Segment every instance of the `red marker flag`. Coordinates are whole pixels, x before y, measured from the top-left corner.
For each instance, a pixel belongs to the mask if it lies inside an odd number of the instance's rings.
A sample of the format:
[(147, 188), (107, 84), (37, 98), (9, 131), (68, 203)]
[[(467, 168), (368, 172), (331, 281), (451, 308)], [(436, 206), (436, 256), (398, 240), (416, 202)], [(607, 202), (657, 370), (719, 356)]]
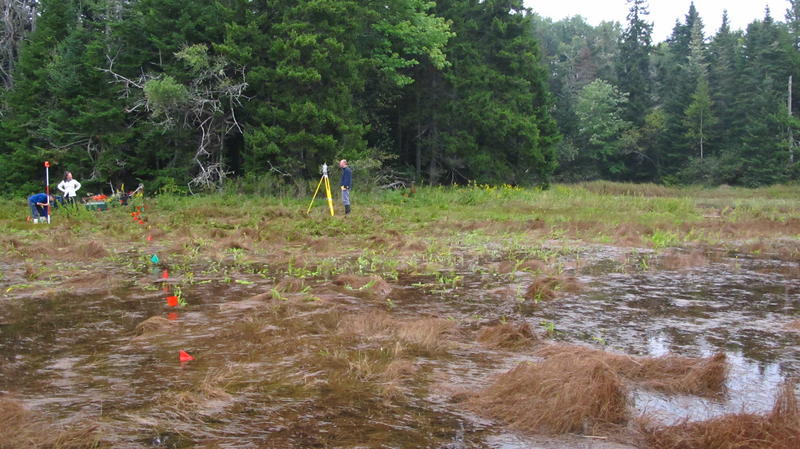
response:
[(147, 237), (147, 241), (152, 241), (153, 239), (152, 235), (148, 235)]
[(177, 296), (167, 296), (166, 299), (167, 305), (170, 307), (174, 307), (178, 306), (179, 301)]
[(171, 312), (167, 314), (167, 318), (168, 320), (173, 321), (177, 320), (179, 315), (175, 312)]
[(163, 279), (167, 279), (169, 278), (169, 274), (167, 269), (163, 270), (162, 277)]
[(180, 351), (179, 352), (179, 360), (182, 362), (186, 362), (194, 360), (194, 357), (182, 350)]

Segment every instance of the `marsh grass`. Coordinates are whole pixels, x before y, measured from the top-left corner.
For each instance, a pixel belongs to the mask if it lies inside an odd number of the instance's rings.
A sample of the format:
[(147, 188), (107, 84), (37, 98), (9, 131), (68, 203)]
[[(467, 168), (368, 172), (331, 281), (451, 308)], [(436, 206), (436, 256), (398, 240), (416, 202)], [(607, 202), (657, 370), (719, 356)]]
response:
[(580, 363), (590, 360), (602, 362), (619, 375), (641, 387), (669, 393), (680, 393), (711, 397), (718, 397), (725, 393), (725, 382), (729, 369), (724, 353), (718, 353), (706, 358), (690, 358), (671, 354), (659, 357), (637, 357), (575, 345), (553, 344), (538, 348), (536, 354), (547, 359), (558, 359), (571, 360)]
[(365, 313), (352, 315), (344, 317), (340, 323), (339, 330), (341, 334), (357, 336), (369, 340), (387, 340), (391, 338), (397, 338), (407, 346), (407, 352), (414, 353), (418, 355), (441, 355), (451, 348), (452, 344), (450, 337), (454, 336), (456, 325), (455, 321), (441, 318), (396, 319), (386, 312), (382, 311), (372, 311)]
[(800, 332), (800, 319), (796, 320), (794, 320), (784, 325), (784, 328), (791, 331), (795, 331)]
[(53, 449), (91, 449), (109, 447), (100, 439), (100, 425), (85, 423), (64, 428), (50, 423), (36, 414), (24, 408), (21, 403), (7, 397), (0, 397), (0, 448), (7, 449), (28, 449), (32, 448)]
[[(637, 247), (651, 246), (667, 252), (697, 243), (762, 254), (768, 252), (795, 261), (800, 245), (792, 243), (800, 232), (800, 186), (784, 186), (759, 190), (679, 188), (590, 183), (575, 186), (557, 185), (546, 191), (505, 186), (423, 187), (412, 198), (379, 191), (358, 194), (351, 217), (329, 217), (320, 207), (306, 215), (307, 197), (223, 194), (191, 197), (166, 194), (148, 200), (146, 225), (133, 224), (127, 209), (118, 208), (102, 213), (55, 214), (53, 226), (28, 225), (24, 201), (0, 200), (0, 258), (12, 268), (3, 273), (4, 292), (40, 275), (32, 268), (26, 275), (24, 263), (34, 267), (43, 259), (63, 267), (62, 284), (47, 288), (105, 286), (124, 278), (150, 281), (149, 255), (157, 250), (174, 275), (181, 274), (195, 289), (202, 282), (242, 289), (234, 280), (258, 281), (268, 285), (247, 307), (246, 317), (219, 324), (213, 337), (228, 339), (234, 361), (256, 367), (279, 360), (277, 371), (246, 375), (263, 377), (246, 388), (273, 398), (314, 398), (338, 410), (359, 410), (382, 399), (399, 400), (413, 389), (425, 390), (421, 380), (431, 359), (446, 364), (454, 346), (470, 339), (460, 334), (456, 321), (417, 314), (403, 301), (383, 300), (393, 283), (402, 284), (411, 276), (424, 276), (426, 283), (458, 292), (472, 285), (457, 278), (463, 273), (491, 265), (505, 280), (521, 270), (535, 273), (528, 293), (532, 300), (541, 300), (578, 287), (562, 271), (564, 259), (574, 260), (586, 241)], [(546, 432), (595, 432), (627, 422), (625, 391), (628, 386), (715, 397), (722, 393), (727, 369), (723, 355), (701, 360), (669, 356), (652, 360), (605, 352), (560, 348), (561, 355), (540, 353), (543, 362), (520, 365), (477, 396), (471, 407), (518, 428)], [(214, 425), (196, 413), (211, 402), (232, 402), (241, 387), (239, 375), (218, 367), (183, 391), (174, 391), (163, 422), (150, 418), (144, 430), (168, 431), (173, 419), (179, 434), (197, 427), (201, 438)], [(508, 324), (481, 329), (477, 340), (491, 348), (520, 349), (542, 344), (529, 325)], [(160, 335), (163, 322), (155, 319), (138, 330), (143, 334)], [(703, 259), (677, 259), (664, 264), (680, 268), (704, 264)], [(233, 305), (218, 311), (226, 318), (239, 316)], [(36, 418), (25, 418), (29, 424), (42, 423), (45, 435), (52, 427)], [(628, 265), (648, 265), (647, 258), (639, 257)], [(373, 302), (358, 300), (385, 290)], [(549, 334), (555, 334), (555, 323), (545, 322)], [(37, 279), (35, 288), (49, 280)], [(13, 436), (29, 434), (23, 428)]]
[[(721, 239), (743, 234), (747, 238), (793, 236), (800, 232), (800, 225), (791, 220), (800, 214), (800, 186), (781, 186), (752, 190), (727, 188), (701, 189), (596, 182), (571, 186), (559, 184), (546, 191), (503, 186), (420, 187), (412, 198), (399, 197), (393, 192), (378, 191), (359, 195), (359, 213), (345, 220), (320, 214), (305, 215), (306, 198), (281, 197), (277, 198), (224, 194), (187, 197), (166, 194), (147, 200), (146, 216), (151, 230), (157, 230), (159, 240), (195, 235), (212, 240), (232, 238), (223, 245), (247, 247), (254, 251), (265, 245), (314, 239), (325, 243), (321, 251), (331, 251), (342, 246), (369, 247), (380, 254), (402, 251), (430, 253), (428, 257), (445, 254), (428, 243), (423, 250), (419, 237), (446, 236), (477, 231), (489, 238), (511, 235), (530, 238), (529, 246), (546, 237), (559, 235), (588, 240), (610, 238), (613, 242), (639, 244), (643, 241), (659, 246), (704, 241), (718, 232)], [(6, 242), (18, 241), (28, 243), (45, 240), (50, 232), (79, 237), (78, 241), (107, 243), (107, 250), (131, 240), (140, 240), (146, 229), (130, 222), (129, 209), (120, 207), (101, 213), (84, 211), (70, 215), (55, 212), (53, 226), (36, 226), (23, 222), (27, 212), (23, 199), (16, 201), (0, 200), (0, 223), (7, 231), (3, 237)], [(709, 210), (720, 211), (709, 218)], [(337, 242), (331, 247), (329, 238)]]
[(577, 361), (573, 359), (554, 358), (535, 363), (523, 363), (496, 378), (492, 384), (466, 403), (469, 407), (480, 413), (502, 421), (513, 428), (532, 432), (553, 434), (574, 433), (598, 434), (615, 426), (624, 425), (628, 419), (626, 390), (620, 377), (602, 361), (596, 360)]
[(638, 420), (638, 425), (648, 448), (657, 449), (705, 449), (709, 448), (722, 449), (794, 449), (800, 445), (800, 413), (795, 392), (796, 379), (785, 382), (780, 388), (772, 411), (763, 415), (742, 413), (725, 415), (705, 421), (693, 422), (687, 421), (674, 425), (663, 425), (646, 416)]
[(140, 323), (135, 327), (135, 333), (137, 336), (146, 337), (170, 331), (175, 328), (175, 323), (165, 318), (158, 316), (153, 316)]
[(659, 267), (668, 270), (684, 270), (707, 266), (710, 262), (709, 258), (705, 255), (703, 251), (698, 249), (695, 249), (688, 252), (669, 251), (664, 254), (659, 261)]
[(521, 349), (529, 347), (536, 343), (540, 337), (536, 335), (531, 326), (527, 322), (517, 323), (503, 323), (496, 325), (483, 327), (478, 331), (477, 340), (483, 345), (491, 348), (504, 349)]
[(581, 283), (574, 277), (562, 275), (553, 276), (547, 275), (541, 275), (536, 277), (528, 287), (524, 295), (526, 299), (533, 301), (537, 303), (541, 301), (548, 301), (553, 299), (564, 293), (578, 293), (582, 288)]

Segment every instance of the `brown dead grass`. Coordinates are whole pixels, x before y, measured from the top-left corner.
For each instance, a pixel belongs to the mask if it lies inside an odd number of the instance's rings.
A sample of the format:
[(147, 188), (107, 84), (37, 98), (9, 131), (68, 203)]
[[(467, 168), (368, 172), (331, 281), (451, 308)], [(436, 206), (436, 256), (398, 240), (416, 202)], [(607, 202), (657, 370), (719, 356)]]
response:
[(415, 349), (429, 353), (437, 353), (450, 349), (451, 343), (447, 337), (453, 334), (456, 323), (451, 320), (436, 318), (428, 318), (401, 320), (394, 319), (388, 313), (381, 311), (372, 311), (367, 313), (345, 316), (339, 324), (339, 333), (347, 335), (355, 335), (366, 338), (382, 338), (395, 337), (410, 345)]
[(362, 297), (373, 299), (384, 300), (390, 295), (393, 287), (381, 277), (376, 275), (370, 276), (362, 276), (351, 274), (343, 274), (336, 277), (332, 282), (336, 285), (344, 287), (348, 290), (347, 293)]
[(509, 349), (519, 349), (529, 347), (535, 343), (539, 338), (527, 322), (517, 324), (505, 323), (494, 326), (487, 326), (480, 329), (477, 338), (479, 342), (485, 346), (492, 348)]
[(0, 245), (10, 249), (19, 249), (24, 247), (25, 243), (18, 239), (11, 237), (3, 237), (0, 241)]
[(800, 447), (800, 418), (795, 391), (796, 379), (785, 382), (781, 388), (772, 411), (767, 415), (745, 414), (731, 414), (700, 422), (685, 422), (671, 426), (657, 425), (654, 420), (645, 417), (639, 421), (639, 426), (648, 448), (657, 449), (793, 449)]
[(478, 412), (503, 421), (512, 428), (539, 433), (558, 434), (577, 432), (597, 434), (613, 426), (624, 424), (628, 418), (626, 392), (621, 379), (606, 363), (599, 359), (579, 360), (564, 358), (551, 358), (538, 363), (523, 363), (497, 378), (494, 383), (467, 402), (468, 406)]
[(548, 267), (545, 261), (535, 259), (530, 259), (523, 262), (519, 267), (520, 269), (530, 271), (535, 273), (540, 272), (544, 272)]
[(217, 245), (218, 248), (224, 250), (229, 249), (233, 249), (244, 250), (248, 251), (252, 248), (240, 238), (232, 238), (226, 238), (221, 240)]
[(707, 266), (710, 262), (708, 258), (701, 250), (694, 250), (687, 253), (683, 253), (676, 251), (667, 252), (660, 261), (661, 268), (668, 270), (681, 270)]
[(138, 324), (135, 329), (136, 335), (144, 337), (165, 332), (170, 330), (174, 327), (175, 323), (165, 318), (158, 316), (153, 316)]
[(18, 401), (5, 397), (0, 397), (0, 449), (27, 449), (32, 448), (55, 449), (76, 449), (106, 447), (100, 441), (98, 425), (80, 425), (65, 429), (46, 422), (34, 413), (25, 409)]
[(27, 262), (24, 266), (24, 270), (23, 275), (26, 280), (32, 281), (38, 278), (39, 276), (39, 272), (32, 264), (28, 263)]
[(705, 396), (715, 396), (725, 392), (725, 381), (728, 371), (728, 367), (724, 353), (719, 353), (707, 358), (693, 358), (674, 355), (667, 355), (659, 357), (635, 357), (574, 345), (553, 344), (539, 349), (536, 354), (546, 358), (558, 358), (580, 362), (594, 359), (605, 363), (621, 376), (635, 382), (642, 387), (670, 393), (681, 393)]
[(336, 285), (341, 286), (348, 286), (354, 289), (358, 289), (361, 288), (370, 282), (374, 278), (370, 276), (362, 276), (351, 274), (343, 274), (335, 277), (332, 282)]
[(641, 225), (629, 223), (622, 223), (614, 227), (612, 231), (614, 240), (619, 246), (633, 247), (637, 247), (643, 244), (642, 236), (649, 233), (645, 227)]
[(412, 377), (418, 370), (418, 368), (412, 361), (404, 359), (397, 359), (399, 360), (394, 360), (387, 365), (383, 375), (384, 380), (391, 382), (395, 382)]
[(77, 258), (83, 260), (88, 260), (102, 258), (108, 256), (108, 251), (99, 243), (95, 241), (91, 241), (79, 244), (73, 253)]
[(789, 322), (784, 327), (784, 328), (791, 331), (799, 331), (800, 333), (800, 319)]
[(445, 337), (453, 332), (455, 325), (455, 321), (439, 318), (424, 318), (402, 322), (397, 330), (397, 334), (399, 338), (411, 344), (415, 345), (420, 349), (424, 351), (433, 353), (445, 351), (450, 347), (450, 341)]
[(237, 365), (226, 365), (226, 366), (210, 369), (200, 381), (190, 390), (164, 392), (159, 398), (159, 402), (170, 407), (180, 414), (204, 412), (232, 404), (234, 397), (227, 391), (234, 388), (236, 384), (242, 380), (245, 372), (243, 368)]
[(65, 282), (65, 284), (73, 288), (87, 288), (110, 289), (117, 283), (117, 279), (107, 272), (99, 271), (95, 271), (95, 272), (76, 274), (70, 276)]
[(304, 279), (294, 277), (290, 276), (285, 276), (275, 287), (277, 291), (288, 293), (297, 293), (303, 291), (306, 287), (306, 283)]
[(544, 275), (536, 277), (526, 291), (524, 298), (535, 301), (546, 301), (554, 299), (562, 292), (572, 293), (576, 293), (580, 291), (582, 287), (581, 283), (574, 277), (566, 276), (552, 276)]
[(392, 333), (396, 327), (396, 322), (387, 312), (377, 310), (361, 314), (345, 316), (340, 322), (339, 327), (339, 333), (355, 335), (368, 338), (377, 337), (383, 337)]

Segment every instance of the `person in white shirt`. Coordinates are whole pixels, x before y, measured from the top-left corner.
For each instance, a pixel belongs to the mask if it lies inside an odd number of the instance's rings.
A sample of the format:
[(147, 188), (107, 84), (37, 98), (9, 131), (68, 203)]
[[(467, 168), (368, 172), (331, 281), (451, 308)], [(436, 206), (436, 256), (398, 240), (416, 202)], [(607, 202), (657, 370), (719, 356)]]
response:
[(77, 180), (73, 179), (71, 172), (67, 171), (64, 178), (57, 186), (58, 190), (62, 192), (66, 202), (71, 204), (75, 204), (76, 198), (76, 192), (81, 188), (81, 184)]

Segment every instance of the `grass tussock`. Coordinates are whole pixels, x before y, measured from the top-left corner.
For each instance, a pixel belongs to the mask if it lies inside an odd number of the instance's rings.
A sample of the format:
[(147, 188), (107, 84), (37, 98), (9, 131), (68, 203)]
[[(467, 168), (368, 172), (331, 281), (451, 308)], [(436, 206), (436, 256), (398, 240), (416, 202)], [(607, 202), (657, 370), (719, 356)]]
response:
[(500, 420), (513, 428), (532, 432), (553, 434), (574, 433), (598, 433), (613, 426), (624, 424), (628, 418), (626, 392), (621, 378), (604, 361), (596, 359), (580, 360), (564, 358), (552, 358), (536, 363), (523, 363), (498, 377), (493, 384), (467, 402), (468, 406), (479, 412)]
[(519, 349), (529, 347), (535, 343), (539, 338), (527, 322), (517, 324), (505, 323), (493, 326), (487, 326), (480, 329), (477, 338), (479, 342), (485, 346), (492, 348), (507, 349)]
[(547, 263), (541, 260), (537, 259), (529, 259), (519, 264), (519, 269), (528, 271), (536, 273), (544, 272), (548, 267)]
[(191, 390), (164, 393), (160, 398), (160, 402), (181, 413), (200, 412), (212, 412), (233, 402), (233, 395), (229, 393), (244, 377), (244, 370), (238, 365), (229, 365), (223, 367), (211, 369), (205, 375)]
[(795, 391), (796, 380), (785, 382), (781, 388), (772, 411), (765, 415), (749, 414), (743, 413), (726, 415), (701, 422), (685, 422), (670, 426), (660, 425), (653, 420), (645, 417), (639, 421), (639, 426), (648, 448), (653, 449), (779, 449), (794, 449), (800, 447), (800, 418)]
[(392, 292), (392, 286), (381, 277), (376, 275), (370, 276), (362, 276), (351, 274), (342, 274), (333, 279), (333, 284), (344, 287), (349, 290), (367, 293), (379, 299), (384, 299)]
[(451, 320), (436, 318), (428, 318), (404, 320), (396, 320), (387, 313), (382, 311), (373, 311), (362, 314), (346, 316), (341, 321), (339, 325), (339, 332), (346, 335), (355, 335), (366, 338), (379, 338), (395, 337), (419, 350), (430, 353), (435, 353), (447, 350), (451, 346), (448, 337), (454, 330), (456, 323)]
[(78, 245), (73, 254), (80, 259), (85, 260), (96, 259), (105, 257), (109, 254), (107, 250), (99, 243), (95, 241), (90, 241), (85, 243)]
[(455, 327), (455, 322), (451, 320), (436, 318), (422, 318), (424, 319), (413, 320), (402, 322), (397, 331), (397, 336), (408, 343), (415, 345), (420, 349), (424, 351), (433, 353), (447, 350), (450, 346), (450, 341), (445, 337), (453, 331)]
[(554, 299), (561, 293), (578, 293), (581, 289), (581, 284), (576, 278), (568, 276), (550, 276), (545, 275), (536, 277), (526, 291), (525, 298), (536, 302), (541, 301), (546, 301)]
[(136, 335), (144, 337), (169, 331), (174, 327), (175, 323), (165, 318), (158, 316), (153, 316), (138, 324), (135, 329)]
[(394, 360), (387, 365), (382, 376), (385, 381), (391, 382), (395, 382), (410, 378), (418, 372), (418, 368), (412, 361), (404, 359), (397, 359), (399, 360)]
[(682, 270), (706, 266), (711, 262), (701, 250), (695, 250), (687, 253), (683, 253), (676, 251), (670, 251), (664, 255), (660, 262), (660, 267), (666, 270)]
[(618, 374), (642, 387), (669, 393), (680, 393), (704, 396), (715, 396), (725, 392), (725, 381), (728, 371), (725, 353), (718, 353), (707, 358), (693, 358), (674, 355), (667, 355), (659, 357), (637, 357), (573, 345), (551, 345), (537, 350), (537, 355), (550, 359), (555, 358), (569, 360), (597, 360), (606, 364)]
[(380, 337), (384, 337), (393, 333), (397, 325), (395, 320), (386, 312), (377, 310), (359, 314), (346, 316), (339, 322), (339, 332), (344, 334), (355, 335), (369, 338)]
[(243, 241), (236, 238), (232, 237), (223, 239), (218, 243), (217, 248), (224, 250), (232, 249), (239, 250), (250, 251), (251, 247)]
[(649, 233), (645, 227), (634, 223), (622, 223), (614, 227), (614, 241), (619, 245), (629, 247), (637, 247), (643, 245), (643, 240), (642, 236)]
[(298, 293), (306, 289), (307, 285), (304, 279), (291, 276), (286, 276), (276, 285), (275, 289), (280, 292), (291, 293)]
[(34, 413), (27, 410), (18, 402), (9, 398), (0, 397), (0, 449), (28, 449), (32, 448), (53, 449), (85, 449), (107, 447), (100, 441), (98, 425), (81, 425), (66, 429), (48, 423), (40, 418)]

